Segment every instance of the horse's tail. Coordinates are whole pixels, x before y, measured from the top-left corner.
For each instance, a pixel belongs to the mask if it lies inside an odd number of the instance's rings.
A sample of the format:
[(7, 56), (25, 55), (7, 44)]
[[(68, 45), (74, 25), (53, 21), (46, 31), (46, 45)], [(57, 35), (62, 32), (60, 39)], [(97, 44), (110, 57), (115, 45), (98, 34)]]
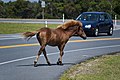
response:
[(23, 33), (24, 38), (28, 40), (27, 41), (31, 38), (36, 34), (39, 32), (37, 31), (33, 32), (27, 32)]

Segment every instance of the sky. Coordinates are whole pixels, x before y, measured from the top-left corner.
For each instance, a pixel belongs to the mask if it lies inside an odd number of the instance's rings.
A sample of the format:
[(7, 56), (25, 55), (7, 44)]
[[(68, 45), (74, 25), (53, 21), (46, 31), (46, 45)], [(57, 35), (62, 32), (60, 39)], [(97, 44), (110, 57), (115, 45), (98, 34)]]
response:
[[(6, 2), (13, 1), (17, 1), (15, 0), (3, 0), (2, 1)], [(28, 0), (32, 2), (37, 1), (38, 3), (38, 0)]]

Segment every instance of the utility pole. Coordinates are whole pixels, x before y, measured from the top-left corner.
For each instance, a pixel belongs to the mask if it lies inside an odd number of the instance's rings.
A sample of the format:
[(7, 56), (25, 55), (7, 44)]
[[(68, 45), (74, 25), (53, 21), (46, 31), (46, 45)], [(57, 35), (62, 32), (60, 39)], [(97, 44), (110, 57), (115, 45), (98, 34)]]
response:
[(65, 22), (64, 17), (64, 12), (63, 15), (63, 24)]
[(42, 15), (42, 19), (46, 19), (44, 18), (44, 14), (45, 10), (44, 12), (45, 5), (45, 1), (41, 1), (41, 7), (43, 8)]

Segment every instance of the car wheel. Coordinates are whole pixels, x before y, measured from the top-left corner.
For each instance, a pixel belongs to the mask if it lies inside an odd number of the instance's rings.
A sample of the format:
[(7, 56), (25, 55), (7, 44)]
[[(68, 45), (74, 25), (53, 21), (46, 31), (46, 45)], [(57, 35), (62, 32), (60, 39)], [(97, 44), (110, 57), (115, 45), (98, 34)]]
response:
[(108, 35), (112, 35), (113, 33), (113, 27), (110, 27), (108, 34)]
[(95, 28), (94, 32), (94, 36), (96, 36), (96, 38), (99, 34), (99, 29), (97, 28)]

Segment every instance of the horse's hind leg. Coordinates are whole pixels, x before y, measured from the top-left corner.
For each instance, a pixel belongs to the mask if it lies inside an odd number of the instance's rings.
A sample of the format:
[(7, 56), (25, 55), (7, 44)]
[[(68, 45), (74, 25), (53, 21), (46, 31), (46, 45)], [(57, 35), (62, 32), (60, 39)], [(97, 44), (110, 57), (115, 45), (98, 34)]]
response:
[(43, 53), (45, 58), (47, 63), (49, 64), (47, 65), (51, 65), (46, 54), (46, 50), (44, 48)]
[(41, 46), (40, 51), (39, 49), (38, 53), (36, 57), (36, 60), (34, 62), (34, 67), (37, 67), (36, 63), (38, 62), (39, 57), (44, 49), (45, 49), (45, 46)]

